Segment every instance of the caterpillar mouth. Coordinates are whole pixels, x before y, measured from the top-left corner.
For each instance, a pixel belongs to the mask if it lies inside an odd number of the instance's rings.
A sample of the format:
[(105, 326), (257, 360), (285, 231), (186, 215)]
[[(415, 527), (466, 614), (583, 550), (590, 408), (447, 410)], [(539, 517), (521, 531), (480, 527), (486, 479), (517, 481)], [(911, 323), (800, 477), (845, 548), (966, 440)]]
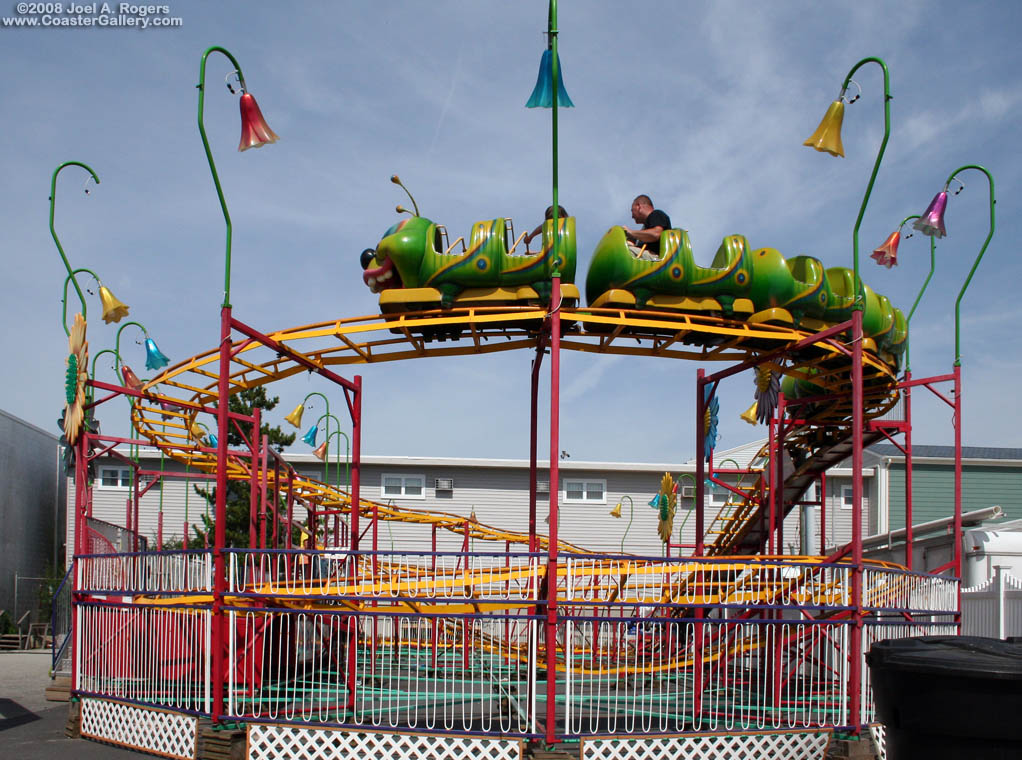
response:
[(402, 287), (401, 279), (391, 259), (388, 258), (383, 260), (382, 264), (378, 267), (374, 268), (367, 268), (363, 273), (363, 280), (373, 293), (378, 293), (384, 290), (397, 287)]

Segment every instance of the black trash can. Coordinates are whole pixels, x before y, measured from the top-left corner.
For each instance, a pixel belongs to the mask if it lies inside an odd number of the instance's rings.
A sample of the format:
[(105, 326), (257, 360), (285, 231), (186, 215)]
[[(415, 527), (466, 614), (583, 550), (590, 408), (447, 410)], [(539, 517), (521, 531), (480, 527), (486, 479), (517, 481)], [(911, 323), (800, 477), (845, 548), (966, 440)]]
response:
[(1022, 643), (967, 636), (928, 636), (913, 638), (884, 640), (873, 645), (866, 657), (870, 669), (878, 720), (884, 724), (886, 732), (886, 751), (888, 760), (961, 760), (1016, 760), (1022, 757)]

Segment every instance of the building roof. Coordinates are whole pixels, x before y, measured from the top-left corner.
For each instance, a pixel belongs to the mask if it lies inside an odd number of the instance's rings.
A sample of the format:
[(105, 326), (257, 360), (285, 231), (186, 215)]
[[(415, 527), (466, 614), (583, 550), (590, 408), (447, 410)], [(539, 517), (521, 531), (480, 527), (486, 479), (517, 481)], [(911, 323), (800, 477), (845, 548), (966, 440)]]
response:
[[(1022, 461), (1022, 448), (978, 447), (962, 446), (962, 459), (977, 460)], [(913, 458), (950, 459), (954, 458), (955, 451), (953, 446), (935, 445), (913, 445), (912, 450)], [(870, 451), (881, 457), (903, 458), (903, 453), (895, 446), (888, 444), (878, 444), (871, 447)]]

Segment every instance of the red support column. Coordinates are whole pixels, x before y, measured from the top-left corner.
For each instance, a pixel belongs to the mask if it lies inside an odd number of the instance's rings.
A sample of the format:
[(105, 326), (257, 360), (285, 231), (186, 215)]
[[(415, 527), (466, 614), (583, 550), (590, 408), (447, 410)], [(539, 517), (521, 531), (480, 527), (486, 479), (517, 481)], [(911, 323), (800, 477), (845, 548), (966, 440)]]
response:
[[(352, 585), (358, 580), (358, 554), (359, 542), (361, 438), (362, 420), (362, 376), (355, 376), (354, 381), (355, 389), (350, 395), (349, 408), (352, 421), (352, 457), (350, 499), (350, 518), (351, 531), (350, 548), (352, 552), (349, 572)], [(348, 671), (349, 709), (354, 709), (356, 700), (357, 678), (358, 616), (353, 614), (349, 619), (348, 636)]]
[(214, 586), (212, 614), (212, 671), (210, 675), (212, 682), (211, 720), (215, 723), (221, 720), (224, 710), (226, 622), (226, 617), (222, 609), (226, 585), (226, 567), (224, 549), (226, 538), (226, 503), (228, 436), (229, 424), (228, 411), (229, 381), (231, 361), (231, 306), (223, 306), (221, 313), (221, 322), (217, 414), (217, 458), (214, 527)]
[[(706, 428), (705, 421), (707, 405), (705, 398), (705, 370), (700, 367), (697, 371), (696, 393), (697, 397), (696, 410), (696, 440), (695, 444), (696, 464), (695, 508), (696, 514), (695, 537), (695, 557), (703, 557), (705, 550), (704, 538), (705, 532), (705, 440)], [(693, 727), (700, 727), (703, 702), (704, 680), (703, 655), (703, 641), (704, 627), (701, 621), (705, 613), (701, 606), (692, 612), (696, 620), (693, 626)], [(696, 587), (697, 596), (703, 591), (703, 574), (701, 566), (697, 572)]]
[(530, 472), (529, 521), (529, 551), (534, 552), (538, 551), (537, 528), (537, 493), (538, 423), (538, 408), (539, 374), (544, 350), (542, 338), (538, 343), (536, 356), (532, 364), (530, 389)]
[(768, 531), (764, 544), (768, 555), (775, 555), (775, 535), (777, 519), (777, 509), (776, 496), (778, 484), (777, 451), (777, 423), (776, 416), (772, 416), (769, 422), (768, 431), (768, 467), (770, 472), (768, 498), (768, 520), (767, 525)]
[(777, 456), (775, 473), (777, 486), (776, 491), (777, 496), (774, 502), (777, 510), (776, 515), (776, 545), (777, 554), (782, 556), (785, 552), (784, 543), (784, 523), (786, 512), (786, 508), (784, 484), (784, 450), (785, 428), (785, 398), (783, 393), (779, 393), (778, 404), (776, 410), (776, 450)]
[(261, 422), (261, 409), (255, 408), (253, 412), (253, 423), (249, 449), (250, 455), (250, 482), (249, 548), (253, 549), (261, 546), (259, 542), (259, 516), (258, 512), (260, 479), (259, 474), (259, 466), (260, 458), (258, 449), (260, 437), (259, 433)]
[[(260, 486), (259, 533), (259, 548), (265, 550), (267, 546), (267, 532), (268, 492), (269, 488), (268, 477), (268, 453), (269, 445), (268, 436), (260, 435), (261, 428), (256, 427), (256, 435), (259, 442), (258, 457), (260, 464), (260, 473), (259, 482)], [(276, 515), (274, 509), (274, 525), (276, 522)]]
[[(962, 576), (962, 490), (963, 484), (962, 461), (962, 401), (961, 368), (957, 360), (953, 369), (954, 397), (954, 432), (955, 458), (954, 511), (952, 552), (953, 574), (960, 580)], [(961, 583), (959, 583), (957, 611), (954, 620), (960, 632), (961, 620)]]
[[(905, 551), (904, 565), (910, 572), (913, 568), (913, 496), (912, 491), (913, 463), (912, 440), (911, 399), (912, 390), (911, 384), (911, 371), (906, 371), (905, 378), (906, 387), (904, 392), (905, 426)], [(890, 512), (888, 499), (888, 526), (890, 531)]]
[(351, 549), (357, 552), (359, 541), (360, 477), (362, 414), (362, 376), (355, 376), (354, 381), (356, 388), (353, 394), (351, 414), (352, 420), (352, 449), (350, 499), (351, 497)]
[(861, 709), (860, 701), (863, 658), (862, 645), (863, 618), (862, 599), (863, 568), (862, 527), (863, 401), (862, 347), (863, 336), (862, 327), (863, 311), (856, 309), (852, 316), (852, 470), (852, 593), (853, 621), (850, 646), (849, 724), (857, 734), (861, 727)]
[(78, 556), (88, 553), (87, 525), (88, 493), (88, 432), (83, 429), (74, 445), (77, 450), (74, 463), (75, 515), (75, 537), (73, 550), (71, 587), (72, 595), (71, 622), (71, 688), (73, 693), (78, 687), (77, 654), (81, 632), (78, 625), (77, 614), (77, 605), (80, 600), (78, 578)]
[(557, 613), (558, 519), (559, 477), (558, 460), (559, 450), (559, 430), (560, 310), (561, 302), (560, 275), (555, 273), (552, 281), (551, 308), (548, 324), (550, 332), (551, 361), (550, 376), (550, 487), (549, 532), (548, 549), (545, 639), (546, 657), (546, 740), (549, 745), (558, 741), (556, 726), (556, 663)]
[(704, 492), (705, 478), (704, 456), (705, 436), (705, 418), (706, 406), (704, 398), (705, 378), (705, 370), (700, 367), (697, 371), (696, 391), (697, 395), (696, 412), (696, 440), (695, 444), (696, 460), (695, 509), (696, 516), (695, 533), (695, 556), (703, 556), (704, 552), (705, 514), (704, 504), (705, 496)]
[(826, 475), (824, 471), (819, 477), (819, 491), (818, 495), (820, 504), (820, 555), (826, 555), (826, 512), (827, 506), (826, 483)]

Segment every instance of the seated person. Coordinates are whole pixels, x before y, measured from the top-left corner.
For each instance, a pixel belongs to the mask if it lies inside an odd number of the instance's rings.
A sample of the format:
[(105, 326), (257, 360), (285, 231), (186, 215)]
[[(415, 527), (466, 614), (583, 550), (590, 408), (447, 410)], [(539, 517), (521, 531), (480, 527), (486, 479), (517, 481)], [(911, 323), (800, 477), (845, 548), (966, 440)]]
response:
[(631, 208), (631, 214), (634, 221), (643, 224), (642, 229), (633, 229), (623, 226), (629, 245), (629, 249), (635, 257), (645, 260), (660, 260), (660, 243), (661, 233), (672, 226), (669, 216), (663, 211), (655, 209), (649, 196), (642, 193), (634, 199)]
[[(523, 239), (527, 247), (533, 238), (542, 234), (544, 224), (542, 223), (531, 232), (525, 235)], [(549, 206), (545, 211), (544, 216), (544, 220), (551, 220), (553, 217), (553, 206)], [(558, 205), (559, 217), (562, 218), (567, 218), (568, 214), (563, 206)]]

